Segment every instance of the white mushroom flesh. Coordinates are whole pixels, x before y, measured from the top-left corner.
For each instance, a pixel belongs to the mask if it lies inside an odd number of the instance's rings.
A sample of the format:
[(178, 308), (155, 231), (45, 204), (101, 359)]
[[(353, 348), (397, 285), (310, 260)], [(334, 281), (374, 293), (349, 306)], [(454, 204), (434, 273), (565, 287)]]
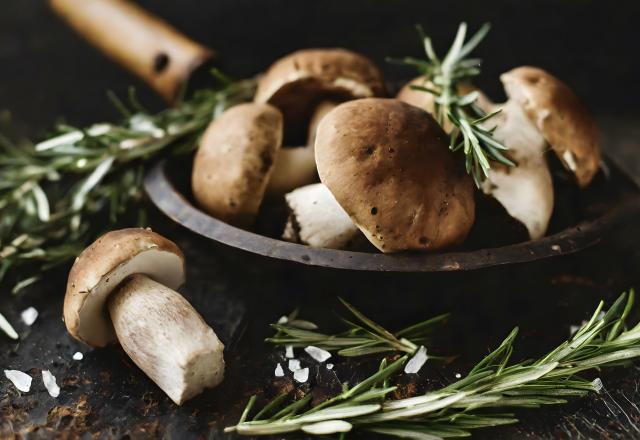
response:
[(323, 183), (317, 183), (299, 188), (289, 193), (285, 197), (291, 213), (283, 238), (290, 241), (299, 241), (312, 247), (340, 249), (344, 248), (359, 234), (359, 230), (354, 224), (350, 217), (338, 203), (333, 195)]
[(118, 340), (127, 354), (175, 403), (179, 404), (208, 388), (216, 386), (223, 380), (224, 372), (223, 344), (219, 340), (214, 332), (192, 306), (177, 292), (143, 275), (133, 275), (110, 297), (108, 307)]
[(321, 119), (330, 111), (339, 104), (333, 101), (323, 101), (317, 105), (309, 123), (308, 136), (306, 145), (293, 147), (285, 147), (278, 150), (275, 159), (274, 168), (272, 173), (266, 190), (268, 194), (280, 195), (293, 190), (302, 186), (310, 184), (317, 180), (317, 172), (315, 160), (315, 149), (314, 147), (317, 127)]
[(315, 152), (313, 146), (283, 147), (276, 154), (275, 162), (273, 171), (267, 187), (267, 193), (272, 194), (283, 194), (293, 189), (313, 182), (316, 178)]
[(493, 136), (509, 148), (509, 153), (517, 162), (518, 166), (509, 168), (498, 166), (493, 166), (483, 185), (483, 191), (497, 199), (511, 216), (521, 222), (527, 229), (531, 240), (544, 236), (553, 210), (554, 196), (552, 178), (544, 155), (548, 145), (541, 133), (528, 118), (521, 107), (513, 101), (509, 101), (501, 107), (503, 111), (487, 122), (488, 126), (498, 125)]
[(96, 341), (96, 346), (103, 346), (116, 340), (116, 336), (111, 323), (107, 316), (105, 304), (113, 289), (127, 277), (133, 274), (146, 274), (154, 280), (171, 288), (178, 288), (184, 281), (184, 271), (183, 264), (179, 256), (171, 252), (162, 251), (154, 248), (139, 253), (103, 276), (93, 288), (78, 313), (80, 314), (78, 333), (82, 340)]

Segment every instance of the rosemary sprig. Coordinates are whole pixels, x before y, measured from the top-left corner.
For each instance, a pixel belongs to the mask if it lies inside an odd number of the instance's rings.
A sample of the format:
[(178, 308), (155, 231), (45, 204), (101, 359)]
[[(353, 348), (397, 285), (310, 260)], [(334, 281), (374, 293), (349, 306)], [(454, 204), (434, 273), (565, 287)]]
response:
[(589, 380), (581, 376), (583, 372), (626, 363), (640, 356), (640, 323), (630, 329), (626, 329), (625, 321), (632, 308), (635, 295), (633, 291), (621, 295), (606, 313), (600, 314), (603, 307), (602, 301), (591, 318), (570, 339), (539, 359), (510, 364), (517, 328), (513, 330), (500, 346), (483, 359), (463, 378), (447, 386), (416, 397), (394, 400), (387, 396), (397, 388), (389, 385), (390, 379), (408, 359), (406, 355), (388, 365), (384, 359), (377, 373), (350, 389), (346, 386), (342, 393), (314, 407), (309, 408), (310, 394), (276, 411), (288, 398), (280, 396), (276, 404), (267, 405), (269, 411), (260, 411), (260, 417), (248, 418), (250, 408), (240, 423), (225, 430), (244, 435), (263, 435), (302, 431), (312, 434), (329, 434), (346, 432), (355, 428), (402, 438), (429, 439), (468, 436), (473, 429), (516, 423), (515, 410), (565, 403), (567, 398), (580, 397), (602, 388), (600, 380)]
[(276, 335), (265, 340), (278, 345), (290, 345), (294, 347), (301, 347), (314, 346), (329, 351), (336, 351), (339, 355), (349, 357), (389, 352), (401, 352), (409, 354), (413, 354), (421, 345), (425, 345), (434, 327), (447, 319), (449, 315), (445, 314), (434, 317), (401, 330), (394, 334), (372, 320), (346, 301), (340, 298), (341, 304), (352, 314), (352, 319), (341, 319), (349, 328), (343, 332), (332, 336), (317, 331), (318, 327), (313, 322), (297, 319), (297, 310), (281, 321), (270, 326), (278, 331)]
[[(43, 271), (63, 263), (76, 256), (92, 238), (129, 211), (142, 198), (142, 180), (146, 161), (168, 151), (175, 154), (187, 152), (194, 148), (200, 134), (210, 121), (230, 105), (248, 99), (252, 96), (254, 85), (251, 80), (234, 82), (216, 73), (219, 85), (214, 88), (197, 91), (193, 97), (157, 114), (146, 112), (131, 91), (128, 106), (112, 96), (125, 119), (119, 124), (96, 124), (84, 129), (60, 125), (54, 136), (38, 144), (18, 148), (5, 138), (0, 138), (0, 282), (10, 269), (21, 268), (21, 274), (28, 274), (15, 285), (14, 292), (36, 281)], [(138, 224), (146, 225), (145, 217), (141, 207), (139, 207)]]
[(502, 153), (508, 148), (493, 137), (494, 128), (486, 129), (483, 125), (500, 111), (487, 114), (475, 104), (480, 94), (476, 91), (460, 95), (460, 86), (480, 74), (480, 59), (468, 57), (489, 32), (491, 25), (485, 24), (465, 43), (467, 27), (465, 23), (461, 23), (453, 43), (444, 58), (440, 59), (434, 50), (431, 39), (418, 27), (426, 55), (426, 60), (409, 57), (399, 60), (389, 61), (413, 66), (423, 75), (425, 81), (423, 86), (413, 85), (413, 89), (433, 94), (435, 98), (435, 117), (442, 127), (447, 119), (453, 128), (450, 134), (450, 148), (454, 151), (462, 150), (466, 157), (465, 164), (466, 170), (473, 178), (478, 188), (487, 176), (491, 165), (490, 161), (496, 161), (508, 166), (516, 165)]

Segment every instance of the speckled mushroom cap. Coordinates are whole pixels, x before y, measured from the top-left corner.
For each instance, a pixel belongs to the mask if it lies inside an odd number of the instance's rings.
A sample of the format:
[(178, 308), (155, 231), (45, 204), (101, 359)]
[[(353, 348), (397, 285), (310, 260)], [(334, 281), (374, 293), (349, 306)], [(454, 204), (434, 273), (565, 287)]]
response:
[(75, 338), (91, 346), (98, 347), (104, 346), (116, 340), (116, 336), (107, 311), (106, 302), (109, 296), (127, 276), (134, 274), (143, 274), (175, 291), (185, 280), (184, 255), (175, 243), (148, 229), (131, 228), (109, 232), (99, 238), (83, 251), (76, 259), (69, 273), (63, 311), (64, 319), (68, 331)]
[(405, 250), (436, 250), (462, 242), (473, 224), (475, 216), (474, 185), (463, 169), (463, 161), (448, 149), (447, 136), (434, 119), (426, 111), (394, 99), (371, 98), (347, 102), (335, 108), (320, 122), (316, 140), (316, 160), (321, 181), (330, 189), (338, 202), (372, 243), (383, 252), (393, 252)]
[(269, 104), (247, 103), (230, 108), (210, 124), (203, 136), (194, 160), (192, 175), (192, 188), (195, 199), (206, 212), (222, 220), (238, 226), (250, 226), (257, 214), (273, 169), (276, 155), (281, 148), (283, 125), (281, 112)]
[(379, 96), (385, 95), (385, 87), (382, 73), (372, 61), (362, 55), (348, 50), (337, 48), (333, 49), (307, 49), (294, 52), (276, 61), (259, 81), (254, 100), (261, 103), (271, 103), (283, 112), (286, 130), (295, 130), (305, 124), (313, 110), (320, 101), (327, 99), (342, 100)]
[(537, 67), (523, 66), (514, 69), (500, 76), (509, 99), (518, 102), (523, 108), (530, 119), (538, 128), (566, 167), (575, 174), (578, 184), (583, 187), (588, 185), (598, 170), (601, 156), (598, 131), (594, 119), (574, 92), (564, 83), (549, 73)]

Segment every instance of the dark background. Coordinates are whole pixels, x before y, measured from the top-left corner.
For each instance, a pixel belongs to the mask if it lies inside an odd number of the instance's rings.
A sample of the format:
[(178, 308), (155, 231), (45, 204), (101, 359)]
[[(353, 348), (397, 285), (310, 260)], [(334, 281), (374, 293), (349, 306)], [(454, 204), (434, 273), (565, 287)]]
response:
[[(477, 53), (486, 60), (478, 84), (496, 100), (503, 96), (497, 75), (515, 66), (526, 64), (537, 65), (549, 70), (571, 85), (597, 115), (637, 114), (640, 95), (640, 60), (638, 56), (640, 3), (635, 1), (572, 0), (512, 1), (340, 0), (307, 1), (293, 0), (231, 0), (197, 1), (143, 0), (140, 4), (169, 21), (193, 38), (219, 51), (222, 65), (229, 74), (239, 77), (252, 75), (263, 70), (277, 57), (299, 48), (341, 46), (359, 51), (378, 61), (390, 79), (409, 78), (414, 72), (385, 64), (386, 56), (420, 55), (420, 46), (413, 25), (420, 22), (442, 53), (447, 48), (460, 21), (467, 21), (472, 31), (486, 21), (493, 23), (493, 29)], [(103, 95), (108, 88), (124, 95), (127, 85), (137, 85), (141, 92), (148, 92), (144, 86), (87, 45), (53, 15), (42, 0), (4, 1), (0, 15), (0, 110), (9, 110), (13, 116), (12, 133), (39, 134), (63, 115), (67, 121), (80, 124), (118, 117)], [(149, 93), (142, 93), (146, 104), (161, 104)]]
[[(565, 339), (571, 326), (586, 318), (601, 297), (609, 302), (639, 279), (638, 232), (571, 257), (475, 272), (430, 275), (359, 274), (274, 264), (214, 247), (156, 215), (151, 226), (180, 243), (189, 263), (189, 281), (183, 292), (227, 344), (228, 377), (223, 386), (177, 408), (116, 348), (88, 351), (68, 336), (59, 317), (65, 276), (63, 269), (15, 299), (0, 291), (0, 308), (23, 337), (22, 343), (13, 345), (1, 341), (0, 364), (30, 372), (36, 378), (31, 392), (21, 396), (3, 377), (0, 381), (0, 437), (7, 431), (44, 439), (63, 432), (71, 436), (89, 432), (107, 437), (221, 438), (218, 429), (235, 421), (250, 393), (271, 394), (283, 384), (273, 380), (273, 366), (283, 355), (262, 343), (268, 323), (300, 304), (308, 318), (334, 323), (335, 295), (343, 295), (384, 324), (395, 329), (440, 312), (452, 311), (456, 318), (445, 332), (450, 340), (439, 351), (464, 354), (456, 364), (425, 375), (430, 386), (453, 380), (455, 371), (464, 372), (516, 324), (522, 325), (517, 358), (536, 356)], [(298, 48), (314, 46), (342, 46), (362, 52), (380, 63), (390, 80), (405, 80), (415, 73), (385, 64), (385, 56), (421, 55), (413, 24), (422, 23), (441, 53), (451, 41), (459, 22), (466, 19), (472, 31), (488, 20), (494, 28), (477, 53), (486, 60), (479, 85), (498, 101), (501, 97), (499, 73), (525, 63), (549, 69), (576, 90), (598, 118), (604, 137), (604, 149), (640, 177), (638, 108), (640, 60), (637, 55), (639, 3), (631, 1), (466, 1), (454, 2), (414, 1), (294, 0), (144, 1), (140, 3), (195, 39), (219, 51), (225, 71), (240, 78), (260, 72), (278, 57)], [(160, 109), (162, 103), (142, 84), (87, 45), (53, 15), (42, 0), (4, 1), (0, 14), (0, 132), (15, 138), (40, 138), (59, 118), (78, 125), (118, 118), (104, 93), (109, 89), (123, 95), (130, 84), (137, 86), (146, 105)], [(640, 436), (640, 401), (638, 367), (604, 372), (605, 393), (549, 409), (525, 412), (519, 425), (480, 432), (479, 438), (630, 438)], [(63, 390), (58, 400), (48, 397), (38, 377), (45, 366), (55, 373)], [(21, 324), (18, 312), (34, 304), (42, 314), (31, 329)], [(345, 362), (336, 369), (341, 379), (362, 377), (363, 370)], [(86, 353), (83, 363), (70, 361), (75, 350)]]

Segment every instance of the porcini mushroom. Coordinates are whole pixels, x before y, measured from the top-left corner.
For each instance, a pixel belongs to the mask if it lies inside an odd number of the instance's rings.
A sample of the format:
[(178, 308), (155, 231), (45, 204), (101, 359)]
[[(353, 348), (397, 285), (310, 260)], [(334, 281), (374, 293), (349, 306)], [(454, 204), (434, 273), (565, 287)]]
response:
[(375, 64), (365, 57), (357, 53), (343, 49), (306, 49), (294, 52), (273, 63), (264, 75), (259, 79), (254, 101), (273, 105), (282, 111), (284, 119), (284, 144), (276, 159), (276, 165), (267, 191), (271, 194), (283, 194), (301, 186), (314, 182), (317, 175), (313, 147), (313, 139), (315, 135), (315, 123), (334, 106), (340, 102), (353, 99), (384, 95), (385, 89), (382, 74)]
[(285, 196), (287, 204), (291, 212), (283, 236), (285, 240), (306, 244), (313, 247), (339, 249), (344, 249), (360, 233), (349, 216), (335, 199), (333, 195), (322, 182), (298, 188)]
[(222, 381), (224, 373), (223, 345), (195, 309), (176, 290), (185, 280), (184, 257), (177, 245), (156, 233), (145, 229), (123, 229), (105, 234), (83, 251), (76, 260), (69, 274), (64, 303), (64, 321), (69, 332), (73, 337), (90, 346), (99, 347), (118, 341), (129, 356), (177, 405), (210, 387), (214, 387)]
[(494, 164), (483, 186), (484, 192), (493, 196), (500, 202), (511, 216), (525, 225), (532, 240), (544, 236), (553, 211), (554, 197), (553, 182), (545, 154), (549, 144), (568, 169), (574, 173), (579, 186), (586, 186), (598, 170), (600, 159), (600, 150), (597, 131), (594, 121), (576, 96), (565, 84), (542, 69), (531, 67), (519, 67), (502, 75), (501, 79), (509, 99), (506, 103), (488, 106), (484, 104), (485, 111), (490, 112), (500, 109), (500, 113), (486, 122), (487, 126), (496, 126), (494, 137), (509, 148), (508, 154), (518, 163), (516, 168), (507, 168)]
[(522, 66), (500, 75), (509, 100), (521, 106), (528, 118), (539, 130), (566, 168), (574, 174), (580, 187), (587, 186), (599, 169), (601, 157), (598, 130), (593, 118), (576, 94), (564, 83), (554, 76), (540, 68), (528, 66)]
[(220, 219), (239, 226), (250, 226), (257, 214), (274, 167), (274, 160), (281, 147), (283, 126), (281, 113), (274, 107), (267, 104), (248, 103), (235, 106), (227, 110), (209, 125), (202, 138), (194, 160), (192, 175), (192, 188), (195, 199), (204, 210)]
[(551, 175), (545, 155), (547, 144), (543, 136), (529, 120), (520, 106), (513, 102), (508, 102), (500, 107), (501, 111), (486, 123), (496, 127), (493, 133), (493, 137), (508, 147), (508, 155), (518, 163), (516, 167), (509, 168), (496, 163), (492, 164), (487, 177), (482, 186), (484, 192), (494, 197), (503, 206), (510, 216), (522, 223), (527, 229), (530, 239), (541, 238), (546, 232), (553, 211), (554, 199), (554, 189)]
[(382, 74), (376, 65), (367, 58), (357, 53), (343, 49), (306, 49), (294, 52), (282, 58), (271, 65), (263, 77), (259, 80), (254, 100), (260, 103), (269, 103), (280, 109), (283, 113), (287, 135), (284, 139), (301, 138), (301, 131), (305, 130), (312, 112), (319, 102), (328, 99), (339, 101), (376, 96), (381, 96), (386, 92)]
[(457, 244), (464, 240), (474, 221), (474, 184), (464, 170), (463, 164), (448, 148), (447, 135), (432, 117), (425, 111), (395, 99), (368, 98), (341, 104), (324, 117), (319, 126), (316, 141), (316, 160), (321, 181), (328, 187), (338, 202), (373, 245), (385, 253), (406, 250), (438, 250)]
[(317, 125), (324, 116), (338, 104), (333, 101), (323, 101), (317, 106), (312, 115), (309, 124), (307, 141), (305, 145), (297, 147), (285, 147), (280, 149), (276, 156), (274, 168), (267, 187), (267, 193), (280, 195), (293, 190), (297, 188), (317, 181), (317, 173), (315, 161), (315, 151), (314, 147)]

